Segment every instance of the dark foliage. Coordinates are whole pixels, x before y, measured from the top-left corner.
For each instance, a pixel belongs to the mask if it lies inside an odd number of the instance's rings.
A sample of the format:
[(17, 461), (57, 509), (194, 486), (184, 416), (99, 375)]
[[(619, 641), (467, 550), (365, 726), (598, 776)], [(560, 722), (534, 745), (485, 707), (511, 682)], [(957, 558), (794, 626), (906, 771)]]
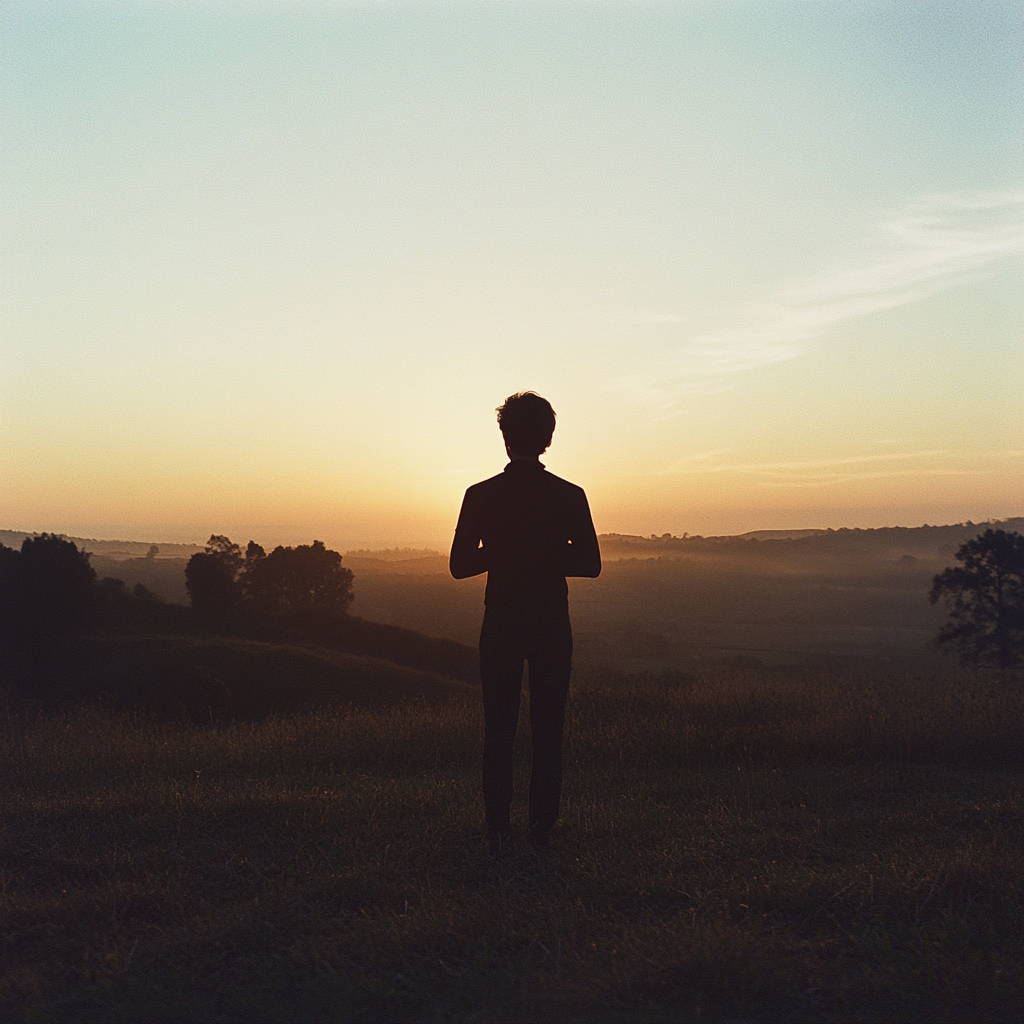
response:
[(192, 624), (192, 617), (189, 610), (183, 606), (165, 602), (141, 582), (130, 588), (120, 579), (105, 577), (99, 584), (102, 599), (100, 623), (104, 630), (120, 633), (129, 632), (163, 633), (170, 632), (188, 632)]
[(242, 598), (242, 587), (239, 577), (244, 561), (239, 547), (224, 536), (212, 535), (204, 552), (192, 556), (185, 569), (186, 585), (194, 611), (200, 617), (212, 623), (221, 624), (226, 622)]
[(166, 604), (140, 584), (130, 591), (121, 580), (108, 578), (98, 581), (89, 561), (89, 554), (70, 541), (54, 535), (43, 534), (25, 539), (20, 552), (0, 545), (0, 690), (5, 697), (37, 708), (52, 709), (100, 696), (89, 682), (94, 673), (92, 635), (98, 631), (157, 634), (188, 630), (190, 614), (184, 607)]
[(954, 557), (963, 565), (949, 568), (935, 576), (929, 598), (932, 604), (943, 598), (950, 604), (950, 620), (940, 631), (937, 641), (940, 645), (957, 650), (963, 660), (972, 663), (989, 663), (1004, 669), (1018, 668), (1024, 661), (1024, 535), (991, 528), (960, 546)]
[(51, 649), (71, 641), (97, 622), (102, 600), (96, 585), (96, 574), (89, 562), (89, 554), (81, 550), (72, 542), (52, 533), (24, 539), (20, 552), (0, 545), (0, 635), (5, 646), (32, 649)]
[(352, 599), (352, 572), (341, 565), (341, 556), (319, 542), (294, 548), (278, 547), (268, 555), (251, 541), (245, 554), (226, 537), (217, 536), (187, 564), (187, 578), (194, 608), (166, 603), (142, 583), (130, 588), (121, 580), (109, 577), (97, 580), (86, 553), (64, 538), (46, 535), (25, 539), (21, 552), (0, 546), (0, 608), (5, 652), (0, 667), (0, 688), (9, 698), (43, 710), (96, 701), (206, 721), (252, 718), (340, 700), (370, 702), (388, 699), (395, 680), (430, 675), (429, 688), (459, 686), (453, 680), (476, 681), (476, 652), (453, 641), (432, 639), (398, 627), (363, 622), (344, 613)]
[(0, 644), (7, 646), (13, 638), (14, 612), (17, 602), (18, 578), (20, 566), (20, 552), (0, 543)]
[(353, 599), (351, 570), (342, 567), (342, 556), (319, 541), (293, 548), (278, 546), (268, 556), (262, 547), (250, 541), (240, 575), (244, 600), (252, 603), (262, 611), (277, 612), (293, 610), (300, 611), (315, 609), (333, 613), (343, 613)]
[(186, 584), (194, 611), (205, 622), (219, 627), (279, 613), (343, 614), (353, 599), (351, 571), (342, 566), (342, 556), (319, 541), (293, 548), (278, 546), (268, 555), (260, 545), (250, 540), (244, 556), (240, 547), (225, 536), (213, 535), (203, 552), (192, 556), (186, 568)]

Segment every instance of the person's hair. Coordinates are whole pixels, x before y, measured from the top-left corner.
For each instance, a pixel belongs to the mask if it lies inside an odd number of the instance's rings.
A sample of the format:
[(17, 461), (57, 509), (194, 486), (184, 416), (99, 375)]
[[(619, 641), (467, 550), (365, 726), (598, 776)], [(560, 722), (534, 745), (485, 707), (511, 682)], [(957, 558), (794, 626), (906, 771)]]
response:
[(550, 444), (555, 426), (556, 415), (549, 402), (532, 391), (513, 394), (496, 410), (499, 426), (510, 452), (520, 456), (540, 456)]

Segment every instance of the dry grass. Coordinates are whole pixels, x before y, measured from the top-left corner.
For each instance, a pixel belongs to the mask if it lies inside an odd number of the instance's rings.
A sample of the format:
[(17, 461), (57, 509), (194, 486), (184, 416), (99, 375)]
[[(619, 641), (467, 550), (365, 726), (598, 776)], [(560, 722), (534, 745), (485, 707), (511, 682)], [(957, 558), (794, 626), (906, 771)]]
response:
[(1024, 765), (1024, 682), (965, 671), (946, 674), (885, 670), (839, 673), (812, 671), (750, 669), (712, 672), (694, 676), (674, 672), (625, 676), (596, 671), (578, 673), (577, 690), (585, 697), (575, 704), (577, 725), (573, 732), (579, 756), (593, 761), (628, 760), (641, 764), (685, 765), (708, 758), (786, 763), (842, 759)]
[(472, 702), (324, 712), (209, 730), (84, 711), (58, 718), (9, 721), (0, 741), (2, 788), (2, 1019), (46, 1021), (343, 1021), (1016, 1020), (1024, 993), (1024, 795), (1019, 762), (1024, 705), (1020, 691), (976, 678), (830, 678), (731, 673), (698, 678), (624, 679), (582, 672), (573, 704), (566, 810), (556, 852), (545, 859), (519, 847), (505, 860), (490, 862), (479, 845), (479, 711)]

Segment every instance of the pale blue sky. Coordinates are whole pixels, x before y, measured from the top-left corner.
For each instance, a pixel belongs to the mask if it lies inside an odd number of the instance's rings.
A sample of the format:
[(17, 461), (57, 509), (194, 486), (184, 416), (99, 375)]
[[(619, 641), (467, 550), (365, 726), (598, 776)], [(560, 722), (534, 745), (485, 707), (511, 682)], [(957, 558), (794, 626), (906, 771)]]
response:
[(320, 537), (338, 544), (445, 543), (463, 488), (503, 465), (492, 410), (511, 391), (531, 387), (550, 397), (561, 418), (548, 466), (588, 487), (600, 530), (719, 532), (776, 527), (906, 524), (1021, 514), (1024, 438), (1019, 381), (1024, 378), (1024, 79), (1022, 3), (899, 3), (451, 4), (9, 3), (0, 8), (3, 140), (0, 170), (3, 526), (172, 540), (228, 531), (268, 540)]

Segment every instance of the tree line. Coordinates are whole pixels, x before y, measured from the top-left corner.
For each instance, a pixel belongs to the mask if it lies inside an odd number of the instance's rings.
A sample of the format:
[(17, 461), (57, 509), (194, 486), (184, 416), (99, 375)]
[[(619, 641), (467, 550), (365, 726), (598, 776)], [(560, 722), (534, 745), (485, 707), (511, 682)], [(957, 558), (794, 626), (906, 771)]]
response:
[[(183, 714), (206, 721), (218, 706), (227, 717), (258, 717), (272, 707), (294, 710), (311, 702), (335, 700), (352, 673), (389, 679), (387, 663), (467, 683), (476, 680), (476, 651), (451, 640), (428, 637), (400, 627), (365, 621), (348, 613), (353, 597), (353, 573), (342, 564), (342, 555), (319, 542), (269, 551), (251, 541), (244, 552), (227, 537), (215, 535), (187, 564), (190, 607), (164, 602), (140, 584), (130, 589), (119, 579), (97, 577), (88, 552), (56, 534), (25, 537), (20, 550), (0, 545), (0, 696), (28, 702), (33, 707), (54, 708), (87, 700), (114, 707), (144, 707), (158, 714)], [(375, 660), (363, 663), (332, 660), (337, 653)]]
[[(121, 580), (108, 577), (100, 579), (90, 563), (91, 554), (59, 535), (46, 533), (25, 538), (19, 550), (0, 544), (0, 643), (5, 647), (44, 650), (65, 645), (81, 635), (103, 628), (174, 620), (172, 625), (182, 625), (181, 609), (167, 605), (140, 583), (129, 590)], [(203, 551), (193, 556), (185, 567), (194, 623), (209, 628), (228, 628), (252, 614), (261, 618), (312, 615), (321, 619), (345, 614), (353, 598), (353, 573), (342, 565), (342, 556), (319, 541), (296, 547), (278, 546), (269, 553), (251, 540), (244, 554), (228, 537), (213, 535)]]
[(244, 552), (226, 536), (212, 535), (203, 552), (192, 556), (185, 567), (186, 585), (194, 612), (211, 622), (222, 622), (239, 613), (277, 614), (315, 612), (338, 615), (345, 612), (353, 599), (353, 572), (342, 566), (342, 556), (315, 539), (312, 544), (295, 547), (278, 546), (268, 554), (262, 546), (250, 540)]
[[(278, 546), (269, 552), (251, 540), (244, 551), (227, 537), (213, 534), (203, 552), (193, 555), (186, 567), (186, 584), (190, 598), (192, 623), (204, 629), (301, 635), (311, 639), (344, 631), (353, 597), (353, 572), (342, 565), (342, 556), (319, 541), (295, 547)], [(20, 551), (0, 544), (0, 647), (44, 652), (58, 650), (85, 633), (113, 625), (182, 624), (189, 611), (164, 603), (139, 583), (130, 592), (120, 579), (100, 578), (90, 564), (90, 554), (56, 534), (44, 534), (24, 539)], [(960, 546), (955, 556), (958, 563), (935, 576), (928, 596), (931, 602), (946, 601), (950, 618), (935, 641), (969, 663), (1014, 670), (1024, 665), (1024, 535), (990, 528)], [(358, 642), (367, 654), (383, 654), (382, 645), (412, 645), (410, 632), (363, 622)], [(390, 631), (387, 638), (372, 636), (373, 629)], [(349, 626), (349, 645), (356, 635)]]

